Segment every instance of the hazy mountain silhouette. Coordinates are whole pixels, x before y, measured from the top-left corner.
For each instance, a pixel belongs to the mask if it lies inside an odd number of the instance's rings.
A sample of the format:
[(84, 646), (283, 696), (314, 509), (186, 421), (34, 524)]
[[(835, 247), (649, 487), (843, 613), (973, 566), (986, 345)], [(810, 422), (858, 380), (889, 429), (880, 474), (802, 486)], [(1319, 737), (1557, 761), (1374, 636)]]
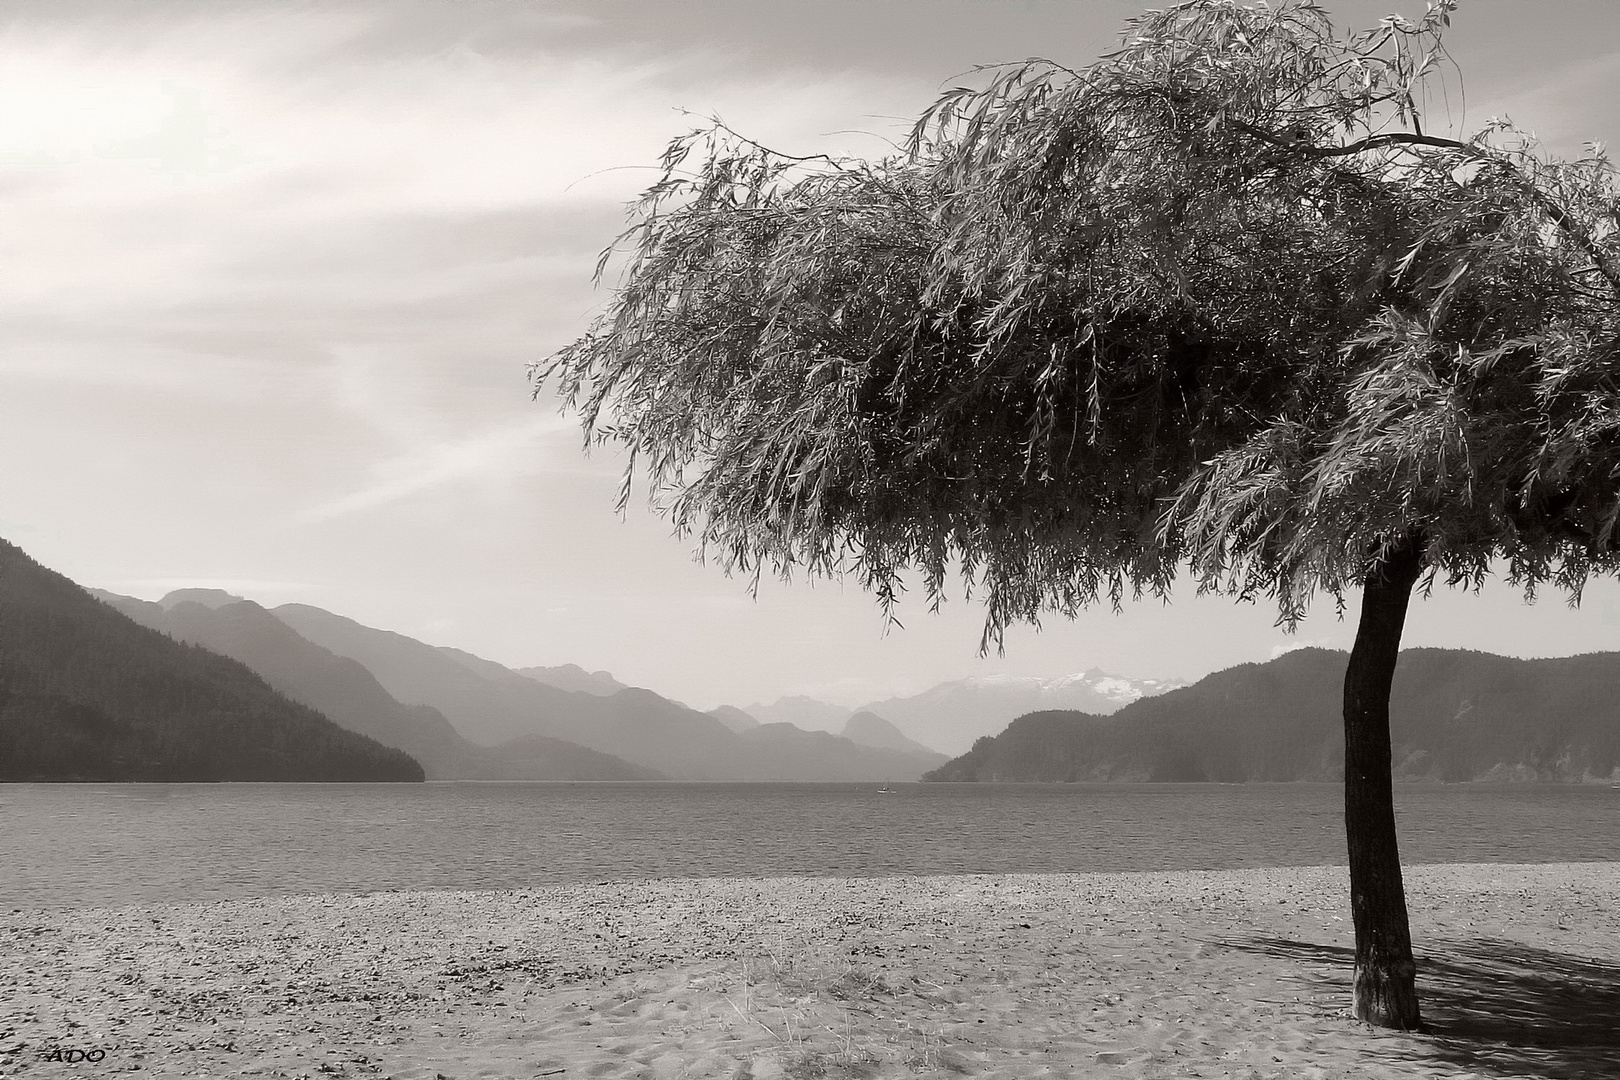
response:
[(918, 780), (925, 770), (944, 761), (946, 756), (925, 750), (919, 752), (901, 749), (860, 746), (855, 754), (849, 751), (858, 745), (846, 738), (822, 731), (808, 731), (787, 723), (761, 724), (742, 733), (741, 739), (768, 753), (759, 755), (755, 767), (756, 778), (764, 780), (790, 780), (811, 778), (832, 781)]
[(607, 670), (587, 671), (578, 665), (566, 664), (560, 666), (548, 667), (535, 666), (516, 669), (516, 673), (560, 689), (607, 696), (630, 687), (616, 680)]
[(365, 665), (388, 692), (400, 701), (434, 706), (467, 738), (487, 745), (517, 737), (540, 735), (570, 741), (683, 780), (847, 780), (916, 778), (933, 763), (921, 757), (863, 747), (847, 739), (801, 740), (787, 732), (740, 735), (714, 716), (698, 712), (644, 689), (629, 688), (607, 695), (562, 690), (465, 652), (431, 646), (397, 633), (371, 628), (321, 609), (295, 604), (276, 608), (273, 613), (308, 640)]
[(789, 723), (806, 730), (834, 732), (839, 731), (854, 709), (832, 705), (804, 695), (784, 696), (769, 704), (756, 703), (747, 706), (742, 710), (762, 724)]
[(474, 672), (488, 678), (504, 681), (514, 675), (519, 675), (561, 690), (591, 694), (597, 696), (608, 696), (631, 687), (617, 681), (606, 671), (588, 672), (577, 665), (567, 664), (554, 667), (542, 667), (538, 666), (514, 669), (457, 648), (440, 646), (440, 651), (456, 660)]
[(254, 601), (238, 600), (210, 608), (173, 592), (154, 603), (97, 590), (98, 597), (136, 621), (185, 642), (205, 647), (242, 662), (278, 691), (317, 710), (344, 727), (409, 752), (433, 775), (431, 764), (453, 753), (464, 741), (436, 710), (406, 707), (388, 695), (364, 667), (310, 643)]
[(405, 705), (390, 695), (363, 665), (308, 641), (275, 615), (254, 602), (234, 599), (210, 608), (182, 598), (205, 590), (180, 590), (155, 603), (98, 591), (97, 595), (138, 622), (189, 643), (198, 644), (244, 663), (278, 691), (319, 711), (342, 726), (408, 752), (422, 764), (429, 779), (621, 780), (659, 778), (658, 773), (562, 740), (531, 739), (494, 748), (478, 746), (463, 738), (438, 710), (426, 705)]
[(884, 717), (907, 737), (950, 754), (960, 754), (968, 750), (978, 738), (1000, 732), (1014, 718), (1039, 710), (1076, 710), (1104, 716), (1144, 697), (1160, 694), (1183, 685), (1174, 681), (1124, 679), (1093, 669), (1078, 674), (1052, 678), (1006, 675), (978, 676), (939, 684), (920, 694), (870, 703), (862, 708)]
[[(929, 774), (928, 779), (1031, 781), (1293, 781), (1342, 779), (1342, 685), (1347, 653), (1303, 648), (1264, 664), (1247, 664), (1215, 673), (1189, 687), (1136, 702), (1107, 717), (1074, 712), (1038, 712), (1018, 718), (1000, 735), (981, 739), (970, 751)], [(1620, 653), (1602, 653), (1558, 659), (1522, 660), (1463, 650), (1414, 649), (1401, 652), (1391, 698), (1392, 763), (1397, 779), (1447, 781), (1620, 779)]]
[(862, 745), (878, 748), (898, 750), (937, 758), (942, 765), (949, 757), (907, 737), (890, 722), (873, 712), (863, 710), (850, 717), (841, 733), (844, 737)]
[(492, 780), (666, 780), (671, 777), (658, 770), (634, 764), (616, 756), (588, 748), (571, 741), (540, 735), (529, 735), (506, 741), (494, 747), (471, 746), (464, 755), (450, 762), (446, 778)]
[(893, 697), (854, 709), (834, 705), (803, 695), (784, 697), (770, 704), (752, 704), (744, 710), (761, 723), (789, 722), (806, 729), (840, 733), (855, 714), (868, 711), (885, 719), (898, 733), (929, 752), (963, 753), (980, 737), (997, 734), (1014, 718), (1039, 710), (1073, 709), (1106, 716), (1133, 701), (1183, 686), (1180, 681), (1126, 679), (1094, 669), (1078, 674), (1051, 678), (1005, 675), (978, 676), (940, 683), (919, 694)]
[(760, 722), (755, 718), (743, 710), (730, 706), (723, 705), (708, 711), (708, 715), (713, 716), (734, 732), (742, 733), (760, 726)]
[[(156, 602), (158, 606), (165, 610), (183, 603), (197, 604), (209, 609), (215, 609), (241, 602), (245, 599), (225, 590), (211, 588), (182, 588), (170, 592)], [(119, 596), (99, 589), (91, 589), (92, 594), (104, 599)]]
[(131, 620), (62, 576), (40, 566), (14, 546), (0, 540), (0, 780), (157, 781), (420, 781), (424, 770), (406, 754), (336, 724), (313, 709), (282, 696), (241, 663), (202, 648), (183, 644)]

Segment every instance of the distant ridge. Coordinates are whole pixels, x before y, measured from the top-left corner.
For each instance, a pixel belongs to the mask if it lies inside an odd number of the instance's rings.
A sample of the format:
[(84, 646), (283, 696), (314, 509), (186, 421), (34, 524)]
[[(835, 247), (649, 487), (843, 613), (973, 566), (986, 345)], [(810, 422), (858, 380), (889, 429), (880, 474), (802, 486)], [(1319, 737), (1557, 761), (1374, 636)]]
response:
[[(1263, 664), (1246, 664), (1212, 674), (1192, 686), (1133, 703), (1107, 717), (1067, 711), (1041, 711), (1018, 718), (1003, 733), (979, 740), (970, 751), (928, 774), (924, 779), (947, 781), (1294, 781), (1343, 779), (1342, 682), (1347, 661), (1346, 653), (1307, 647)], [(1390, 702), (1394, 776), (1405, 781), (1620, 781), (1620, 653), (1601, 653), (1557, 659), (1522, 660), (1463, 650), (1414, 649), (1401, 652)]]
[(999, 733), (1013, 719), (1036, 710), (1075, 709), (1099, 715), (1107, 715), (1141, 698), (1161, 694), (1185, 685), (1177, 680), (1129, 679), (1094, 669), (1057, 678), (1000, 674), (977, 676), (943, 682), (917, 694), (887, 698), (854, 709), (830, 704), (805, 695), (784, 696), (769, 704), (754, 703), (742, 710), (762, 724), (789, 722), (803, 729), (844, 733), (851, 718), (860, 713), (874, 713), (915, 746), (932, 753), (960, 754), (969, 749), (978, 738)]
[(658, 779), (662, 774), (565, 741), (536, 736), (490, 749), (471, 744), (432, 706), (403, 704), (390, 695), (364, 666), (305, 639), (275, 615), (252, 601), (235, 600), (211, 608), (181, 597), (200, 590), (182, 590), (153, 603), (100, 591), (99, 597), (143, 625), (227, 655), (248, 666), (278, 691), (323, 713), (342, 726), (408, 752), (422, 764), (428, 779), (585, 780)]
[(407, 754), (337, 725), (313, 709), (282, 696), (239, 662), (140, 626), (61, 575), (45, 569), (13, 545), (0, 540), (0, 781), (421, 781), (424, 770)]
[(743, 710), (730, 706), (723, 705), (708, 711), (708, 715), (713, 716), (735, 733), (742, 733), (760, 726), (760, 722), (751, 715)]
[[(759, 748), (772, 751), (768, 757), (762, 755), (757, 766), (759, 780), (791, 780), (804, 778), (798, 762), (852, 759), (861, 763), (858, 770), (829, 775), (828, 779), (851, 780), (911, 780), (919, 777), (923, 770), (945, 756), (926, 751), (919, 753), (903, 749), (868, 747), (854, 755), (850, 754), (851, 740), (826, 732), (805, 730), (788, 723), (761, 724), (743, 733), (741, 739)], [(822, 770), (832, 772), (824, 763)]]
[[(180, 604), (191, 603), (210, 609), (216, 609), (243, 602), (244, 598), (221, 589), (192, 587), (174, 590), (168, 593), (157, 602), (159, 606), (166, 610)], [(101, 590), (92, 590), (93, 594), (104, 597)]]
[(1106, 716), (1142, 698), (1162, 694), (1184, 684), (1169, 680), (1128, 679), (1094, 669), (1076, 674), (1051, 678), (1010, 675), (978, 676), (939, 684), (920, 694), (870, 703), (862, 708), (886, 719), (907, 737), (951, 754), (964, 753), (980, 737), (997, 734), (1016, 717), (1038, 710), (1075, 710)]
[(850, 717), (843, 727), (842, 736), (860, 744), (880, 748), (906, 751), (918, 754), (936, 756), (943, 764), (947, 756), (907, 737), (891, 723), (871, 711), (863, 710)]
[(566, 664), (560, 666), (548, 667), (535, 666), (516, 669), (516, 673), (559, 689), (607, 696), (631, 688), (617, 680), (606, 670), (588, 671), (578, 665)]
[(770, 704), (754, 703), (741, 709), (761, 724), (790, 723), (803, 729), (833, 732), (839, 730), (854, 710), (829, 704), (805, 695), (783, 696)]
[(469, 653), (431, 646), (397, 633), (373, 628), (309, 605), (289, 604), (272, 612), (307, 640), (364, 665), (388, 693), (400, 701), (434, 707), (465, 737), (488, 746), (537, 736), (565, 740), (680, 780), (785, 780), (808, 781), (915, 779), (939, 762), (934, 757), (864, 746), (834, 735), (806, 732), (788, 725), (759, 725), (739, 733), (717, 716), (698, 712), (644, 689), (628, 688), (607, 695), (563, 690)]

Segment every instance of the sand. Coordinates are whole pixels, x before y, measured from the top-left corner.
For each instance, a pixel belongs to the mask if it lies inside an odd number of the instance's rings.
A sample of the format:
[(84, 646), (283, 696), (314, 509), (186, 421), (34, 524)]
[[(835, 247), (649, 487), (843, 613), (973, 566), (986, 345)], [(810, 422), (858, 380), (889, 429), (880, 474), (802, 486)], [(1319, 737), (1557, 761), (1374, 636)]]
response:
[(1429, 1034), (1379, 1032), (1348, 1018), (1347, 883), (1343, 868), (1092, 875), (670, 880), (522, 891), (326, 895), (206, 904), (0, 913), (0, 1076), (95, 1075), (444, 1078), (509, 1077), (789, 1078), (926, 1076), (1183, 1078), (1620, 1077), (1620, 864), (1409, 867), (1408, 890)]

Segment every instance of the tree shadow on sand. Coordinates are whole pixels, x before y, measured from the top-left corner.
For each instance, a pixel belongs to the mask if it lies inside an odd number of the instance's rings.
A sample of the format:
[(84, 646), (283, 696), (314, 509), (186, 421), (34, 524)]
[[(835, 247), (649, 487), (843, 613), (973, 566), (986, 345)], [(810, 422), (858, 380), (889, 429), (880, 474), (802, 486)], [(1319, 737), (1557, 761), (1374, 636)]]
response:
[[(1419, 1039), (1430, 1049), (1426, 1056), (1487, 1074), (1555, 1080), (1620, 1077), (1620, 965), (1499, 939), (1439, 942), (1444, 952), (1418, 955), (1418, 986), (1426, 1031)], [(1348, 1007), (1353, 953), (1351, 949), (1276, 938), (1257, 938), (1223, 944), (1316, 967), (1310, 978), (1322, 988), (1341, 992)]]

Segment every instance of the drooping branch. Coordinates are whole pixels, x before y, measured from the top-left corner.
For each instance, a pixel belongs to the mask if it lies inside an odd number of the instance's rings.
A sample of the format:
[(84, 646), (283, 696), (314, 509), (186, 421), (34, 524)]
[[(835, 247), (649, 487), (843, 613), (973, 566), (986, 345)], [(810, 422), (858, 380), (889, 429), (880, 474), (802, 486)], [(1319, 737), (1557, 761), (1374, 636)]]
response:
[[(987, 628), (1079, 608), (1124, 589), (1158, 590), (1189, 557), (1203, 585), (1276, 598), (1285, 617), (1297, 617), (1313, 594), (1353, 587), (1365, 535), (1415, 518), (1436, 523), (1435, 553), (1449, 575), (1508, 557), (1526, 580), (1550, 580), (1562, 556), (1620, 569), (1605, 532), (1619, 447), (1607, 447), (1585, 415), (1620, 396), (1601, 368), (1620, 332), (1620, 252), (1600, 229), (1615, 195), (1603, 166), (1568, 170), (1506, 143), (1376, 128), (1377, 116), (1409, 92), (1423, 65), (1363, 82), (1344, 73), (1393, 30), (1346, 48), (1307, 4), (1282, 6), (1298, 20), (1213, 0), (1177, 7), (1123, 55), (1077, 71), (1034, 60), (1006, 71), (987, 90), (950, 90), (915, 130), (910, 154), (866, 163), (787, 154), (716, 124), (675, 141), (624, 242), (634, 254), (613, 307), (583, 340), (534, 370), (577, 405), (596, 436), (625, 442), (678, 523), (737, 569), (854, 567), (881, 597), (906, 567), (923, 570), (933, 595), (954, 566), (986, 600)], [(1502, 506), (1539, 469), (1583, 493), (1576, 513), (1516, 515)], [(1482, 163), (1489, 183), (1454, 188), (1446, 171)], [(1427, 320), (1413, 318), (1414, 289), (1438, 291)], [(1371, 370), (1389, 376), (1364, 387), (1352, 379)], [(1488, 418), (1533, 414), (1507, 429)]]
[(1471, 143), (1417, 132), (1381, 132), (1347, 144), (1317, 147), (1294, 135), (1281, 135), (1233, 118), (1231, 123), (1244, 133), (1309, 158), (1326, 159), (1354, 156), (1390, 147), (1419, 146), (1451, 151), (1470, 160), (1498, 167), (1512, 178), (1559, 229), (1565, 235), (1581, 247), (1616, 295), (1620, 298), (1620, 263), (1603, 251), (1580, 222), (1538, 186), (1524, 176), (1511, 161)]

